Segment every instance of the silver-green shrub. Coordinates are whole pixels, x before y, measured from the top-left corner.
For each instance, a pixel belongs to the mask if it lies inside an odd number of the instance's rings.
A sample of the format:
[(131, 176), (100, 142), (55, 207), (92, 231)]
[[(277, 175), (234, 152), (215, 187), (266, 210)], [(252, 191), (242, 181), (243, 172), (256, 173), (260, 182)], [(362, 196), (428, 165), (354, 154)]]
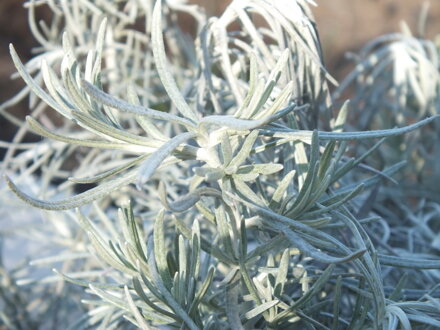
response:
[[(4, 324), (14, 328), (27, 327), (23, 322), (58, 316), (58, 328), (152, 328), (164, 325), (184, 329), (246, 329), (325, 328), (340, 329), (440, 327), (437, 286), (440, 278), (438, 251), (424, 244), (410, 249), (388, 237), (403, 239), (402, 230), (392, 215), (380, 211), (388, 207), (378, 190), (395, 191), (388, 184), (405, 163), (388, 162), (380, 171), (367, 162), (378, 153), (385, 138), (399, 136), (431, 123), (438, 117), (433, 110), (428, 118), (420, 101), (413, 108), (420, 113), (416, 122), (396, 121), (400, 128), (344, 131), (350, 106), (346, 102), (334, 117), (329, 84), (338, 85), (324, 68), (318, 34), (307, 1), (234, 0), (220, 17), (207, 17), (201, 9), (184, 1), (41, 0), (28, 2), (31, 28), (42, 48), (32, 61), (23, 64), (11, 45), (12, 58), (27, 87), (0, 108), (4, 118), (19, 126), (16, 138), (10, 144), (2, 165), (8, 185), (20, 199), (42, 210), (48, 221), (37, 233), (50, 236), (51, 256), (32, 255), (34, 265), (56, 263), (57, 283), (70, 298), (46, 285), (55, 279), (30, 273), (17, 284), (2, 283), (2, 291), (17, 311), (22, 299), (45, 301), (34, 316), (18, 317), (13, 308), (0, 315)], [(31, 113), (23, 122), (6, 109), (25, 97), (29, 97)], [(54, 14), (50, 25), (35, 23), (35, 6), (49, 6)], [(183, 14), (191, 16), (196, 30), (194, 38), (184, 33), (178, 19)], [(425, 198), (421, 203), (429, 203), (429, 218), (438, 222), (439, 209), (437, 201)], [(353, 98), (361, 101), (376, 109), (367, 86)], [(45, 138), (35, 143), (20, 143), (28, 129)], [(413, 86), (407, 75), (391, 81), (390, 86)], [(384, 71), (385, 78), (371, 76), (380, 83), (389, 83), (391, 73)], [(79, 317), (69, 316), (69, 304), (84, 303), (75, 307)], [(56, 312), (46, 299), (59, 302)], [(428, 94), (438, 100), (438, 87)], [(417, 76), (425, 80), (425, 66)], [(417, 236), (424, 229), (413, 228)]]

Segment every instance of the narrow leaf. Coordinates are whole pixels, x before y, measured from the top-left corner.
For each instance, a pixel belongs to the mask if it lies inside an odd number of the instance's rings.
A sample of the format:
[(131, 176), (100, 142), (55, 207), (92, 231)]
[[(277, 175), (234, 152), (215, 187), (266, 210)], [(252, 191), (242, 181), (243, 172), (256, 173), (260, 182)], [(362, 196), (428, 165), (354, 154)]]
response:
[(156, 66), (158, 73), (163, 85), (171, 100), (182, 115), (191, 120), (197, 123), (197, 115), (189, 106), (183, 97), (169, 69), (170, 66), (167, 61), (162, 32), (162, 0), (158, 0), (155, 4), (152, 19), (152, 47)]
[(165, 143), (155, 152), (140, 166), (139, 171), (138, 179), (137, 184), (139, 190), (142, 185), (146, 183), (165, 159), (181, 144), (185, 142), (190, 139), (195, 138), (196, 134), (191, 132), (187, 132), (176, 136), (169, 141)]
[(172, 282), (171, 275), (169, 272), (166, 256), (167, 252), (165, 241), (164, 213), (163, 211), (162, 211), (157, 215), (154, 227), (154, 253), (156, 260), (158, 271), (164, 283), (168, 290), (172, 287)]
[(9, 177), (5, 177), (10, 189), (21, 199), (27, 203), (35, 207), (47, 210), (66, 210), (78, 207), (104, 197), (110, 193), (118, 189), (135, 181), (138, 172), (133, 170), (119, 177), (104, 183), (83, 193), (81, 193), (73, 197), (68, 198), (56, 201), (46, 201), (37, 199), (30, 196), (18, 189), (18, 188)]

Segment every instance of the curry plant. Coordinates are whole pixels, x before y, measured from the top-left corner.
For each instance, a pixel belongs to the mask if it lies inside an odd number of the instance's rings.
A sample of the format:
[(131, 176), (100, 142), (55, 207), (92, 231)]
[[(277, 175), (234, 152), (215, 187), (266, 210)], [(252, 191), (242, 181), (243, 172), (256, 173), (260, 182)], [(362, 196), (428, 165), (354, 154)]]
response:
[[(440, 327), (437, 290), (440, 262), (432, 250), (394, 249), (378, 235), (382, 228), (393, 230), (387, 223), (389, 215), (377, 211), (382, 205), (373, 200), (379, 186), (396, 185), (394, 177), (406, 164), (396, 161), (378, 169), (366, 161), (378, 154), (386, 140), (431, 125), (439, 116), (436, 112), (422, 113), (414, 123), (398, 122), (399, 127), (345, 131), (351, 105), (347, 101), (335, 112), (329, 86), (338, 84), (324, 67), (318, 34), (309, 6), (313, 1), (285, 1), (233, 0), (220, 17), (207, 17), (201, 8), (182, 1), (59, 1), (45, 0), (28, 2), (31, 28), (42, 47), (40, 54), (24, 65), (11, 45), (10, 52), (18, 73), (27, 85), (16, 97), (1, 106), (3, 117), (20, 127), (15, 140), (11, 143), (2, 164), (8, 186), (25, 203), (44, 210), (43, 215), (53, 219), (58, 213), (62, 226), (70, 226), (65, 241), (61, 255), (36, 259), (33, 264), (62, 263), (55, 270), (59, 283), (69, 283), (65, 290), (85, 288), (74, 296), (84, 304), (84, 315), (76, 320), (63, 319), (71, 328), (151, 328), (162, 326), (187, 329), (382, 328)], [(6, 109), (29, 95), (31, 112), (24, 123)], [(35, 6), (50, 6), (54, 15), (50, 25), (34, 22)], [(192, 18), (195, 35), (184, 34), (178, 19), (184, 14)], [(407, 287), (407, 268), (423, 281), (422, 287)], [(29, 145), (20, 141), (28, 130), (45, 138)], [(33, 175), (43, 188), (25, 191), (23, 181)], [(22, 278), (18, 284), (38, 286), (54, 280)], [(3, 322), (19, 328), (20, 319), (4, 315)], [(438, 204), (432, 201), (432, 219), (439, 216)], [(409, 75), (400, 78), (411, 87), (413, 83)], [(402, 277), (398, 282), (385, 277), (389, 274)], [(438, 88), (429, 93), (438, 96)]]
[[(421, 12), (419, 29), (414, 34), (406, 24), (402, 23), (401, 32), (384, 35), (377, 38), (367, 44), (356, 57), (356, 67), (344, 80), (332, 96), (336, 99), (348, 88), (354, 87), (356, 91), (355, 96), (352, 101), (353, 113), (356, 114), (359, 129), (375, 129), (407, 124), (438, 113), (440, 80), (438, 50), (438, 42), (424, 38), (427, 13), (428, 7), (426, 3)], [(437, 122), (425, 129), (418, 131), (414, 134), (401, 136), (390, 139), (382, 149), (382, 161), (388, 163), (394, 162), (401, 158), (403, 152), (405, 157), (411, 159), (411, 163), (407, 168), (407, 177), (427, 185), (440, 175), (439, 169), (434, 164), (434, 160), (440, 156), (440, 150), (435, 144), (439, 129)]]

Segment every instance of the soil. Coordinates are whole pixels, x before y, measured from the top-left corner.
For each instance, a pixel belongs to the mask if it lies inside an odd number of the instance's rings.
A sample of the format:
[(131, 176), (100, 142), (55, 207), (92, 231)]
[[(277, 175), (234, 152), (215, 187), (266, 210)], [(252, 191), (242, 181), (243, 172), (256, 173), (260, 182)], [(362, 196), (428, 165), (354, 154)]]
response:
[[(339, 80), (347, 74), (347, 69), (351, 68), (351, 64), (344, 56), (346, 52), (356, 52), (367, 42), (383, 34), (395, 32), (400, 32), (400, 25), (403, 20), (407, 23), (414, 35), (417, 35), (417, 27), (421, 9), (425, 1), (417, 0), (317, 0), (318, 6), (313, 10), (320, 35), (329, 71)], [(426, 29), (426, 37), (431, 39), (440, 34), (440, 0), (431, 0)]]
[[(12, 43), (23, 62), (27, 62), (32, 56), (32, 49), (38, 45), (31, 33), (27, 21), (27, 12), (23, 7), (23, 1), (13, 0), (0, 0), (0, 34), (0, 104), (7, 100), (22, 88), (25, 84), (19, 79), (15, 79), (11, 80), (11, 75), (16, 71), (9, 54), (9, 44)], [(13, 137), (17, 128), (0, 116), (0, 140), (5, 140), (10, 141)], [(13, 114), (20, 118), (24, 118), (28, 111), (27, 102), (23, 101), (13, 109)], [(5, 150), (0, 148), (0, 161)], [(38, 13), (44, 17), (49, 13)]]

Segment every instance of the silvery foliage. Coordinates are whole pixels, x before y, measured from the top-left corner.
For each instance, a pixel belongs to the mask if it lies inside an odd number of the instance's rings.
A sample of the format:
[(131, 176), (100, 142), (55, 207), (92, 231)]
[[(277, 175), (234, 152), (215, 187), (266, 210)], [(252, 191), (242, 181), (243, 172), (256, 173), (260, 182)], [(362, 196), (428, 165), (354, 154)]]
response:
[[(332, 96), (336, 100), (351, 87), (356, 91), (351, 102), (351, 117), (356, 120), (358, 129), (378, 129), (403, 125), (419, 120), (427, 116), (439, 114), (440, 108), (440, 69), (439, 52), (440, 46), (438, 37), (433, 40), (426, 39), (426, 23), (429, 7), (427, 1), (422, 8), (417, 30), (413, 33), (403, 21), (400, 32), (381, 36), (368, 43), (354, 58), (356, 62), (355, 68), (342, 82)], [(437, 143), (440, 129), (437, 121), (411, 134), (393, 137), (382, 145), (379, 153), (368, 159), (369, 165), (378, 164), (391, 164), (403, 159), (407, 159), (407, 165), (399, 172), (400, 180), (399, 187), (389, 186), (385, 189), (376, 189), (374, 198), (379, 202), (373, 207), (376, 213), (387, 218), (384, 232), (390, 233), (383, 236), (383, 241), (405, 241), (405, 244), (393, 244), (410, 251), (438, 251), (439, 247), (438, 229), (440, 193), (438, 186), (440, 178), (440, 147)], [(399, 228), (398, 232), (392, 232), (391, 228)], [(363, 148), (370, 147), (367, 141)]]
[[(399, 128), (346, 132), (344, 127), (349, 107), (346, 103), (333, 119), (328, 84), (338, 85), (324, 69), (318, 35), (307, 1), (234, 0), (220, 17), (208, 17), (197, 7), (182, 1), (65, 1), (45, 0), (28, 2), (31, 28), (42, 47), (40, 54), (24, 65), (11, 45), (12, 58), (27, 87), (0, 108), (4, 116), (20, 128), (2, 164), (11, 191), (32, 206), (59, 213), (60, 223), (73, 229), (62, 237), (71, 252), (36, 261), (41, 264), (64, 261), (57, 273), (64, 280), (87, 288), (86, 314), (70, 325), (72, 329), (84, 327), (137, 327), (145, 329), (161, 325), (194, 329), (317, 327), (348, 328), (385, 327), (392, 329), (414, 325), (439, 326), (438, 300), (426, 288), (438, 283), (440, 263), (425, 250), (422, 255), (390, 250), (378, 243), (375, 230), (387, 221), (373, 212), (357, 212), (369, 202), (372, 190), (404, 166), (397, 162), (379, 172), (363, 162), (379, 148), (385, 138), (409, 132), (433, 121), (437, 114)], [(417, 269), (417, 278), (425, 283), (423, 289), (405, 290), (405, 276), (397, 284), (383, 279), (383, 271), (401, 274), (406, 269)], [(24, 123), (5, 109), (29, 95), (31, 114)], [(345, 155), (350, 141), (382, 139), (354, 159)], [(54, 15), (50, 26), (34, 22), (35, 6), (49, 5)], [(197, 35), (194, 41), (180, 29), (178, 19), (183, 13), (193, 18)], [(38, 170), (43, 189), (28, 193), (20, 183)], [(46, 138), (33, 144), (20, 143), (28, 129)], [(80, 193), (74, 189), (85, 185), (88, 189)], [(360, 169), (362, 180), (354, 181)], [(52, 187), (55, 180), (64, 182)], [(257, 26), (256, 19), (266, 23)]]
[[(360, 129), (377, 129), (405, 125), (429, 116), (438, 114), (440, 101), (440, 64), (438, 46), (435, 41), (424, 39), (426, 20), (429, 7), (426, 3), (421, 12), (419, 27), (417, 33), (413, 34), (405, 23), (402, 23), (402, 32), (389, 34), (378, 37), (363, 47), (359, 54), (355, 56), (356, 67), (344, 80), (332, 96), (336, 99), (349, 88), (355, 88), (356, 92), (352, 102), (353, 113)], [(438, 123), (434, 123), (426, 129), (418, 131), (414, 134), (402, 136), (392, 139), (382, 147), (385, 162), (390, 163), (402, 158), (402, 152), (406, 158), (411, 159), (412, 165), (408, 167), (408, 174), (415, 173), (430, 173), (426, 175), (420, 175), (418, 179), (427, 182), (440, 177), (440, 168), (432, 166), (440, 155), (440, 149), (435, 143), (439, 130)]]

